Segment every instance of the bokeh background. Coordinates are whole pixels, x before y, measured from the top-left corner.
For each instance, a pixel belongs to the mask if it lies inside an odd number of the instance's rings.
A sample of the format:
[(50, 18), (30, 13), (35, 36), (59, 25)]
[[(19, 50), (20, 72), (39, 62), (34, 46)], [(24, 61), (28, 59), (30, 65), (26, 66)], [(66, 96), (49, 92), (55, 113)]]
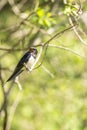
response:
[[(87, 0), (25, 0), (1, 0), (0, 3), (0, 82), (1, 80), (0, 87), (0, 130), (87, 130), (87, 11)], [(40, 50), (40, 47), (41, 43), (45, 43), (47, 41), (57, 33), (62, 31), (65, 30), (59, 37), (59, 35), (51, 41), (47, 49), (46, 54), (44, 53), (44, 49), (42, 55), (36, 66), (42, 61), (42, 59), (44, 63), (38, 68), (29, 73), (26, 71), (22, 73), (19, 77), (19, 81), (22, 87), (22, 91), (19, 89), (17, 84), (13, 82), (9, 82), (3, 87), (4, 84), (8, 78), (12, 73), (16, 65), (20, 59), (30, 46), (36, 46), (39, 54)], [(73, 25), (77, 25), (75, 28), (66, 30), (69, 27)], [(42, 58), (45, 54), (45, 59)]]

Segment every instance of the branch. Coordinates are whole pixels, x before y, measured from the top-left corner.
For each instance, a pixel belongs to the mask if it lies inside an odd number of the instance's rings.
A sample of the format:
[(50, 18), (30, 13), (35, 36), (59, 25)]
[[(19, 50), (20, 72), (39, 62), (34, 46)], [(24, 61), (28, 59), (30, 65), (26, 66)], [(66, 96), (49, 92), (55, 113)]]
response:
[[(73, 25), (57, 33), (52, 37), (44, 43), (42, 44), (34, 45), (34, 47), (43, 46), (45, 46), (55, 38), (58, 36), (62, 35), (62, 34), (71, 29), (72, 29), (72, 28), (77, 26), (77, 24), (76, 24), (74, 25)], [(18, 51), (27, 50), (29, 47), (23, 49), (17, 48), (19, 49), (9, 48), (1, 48), (0, 46), (0, 50), (3, 51)]]
[(21, 13), (19, 8), (18, 7), (15, 3), (15, 0), (8, 0), (9, 5), (12, 7), (12, 10), (15, 15), (19, 16), (20, 19), (23, 19), (23, 21), (27, 20), (31, 15), (35, 14), (35, 9), (34, 12), (31, 13), (27, 15), (26, 13)]
[(49, 71), (46, 67), (42, 65), (42, 67), (46, 73), (47, 73), (52, 77), (50, 78), (54, 78), (55, 77), (53, 73)]
[(50, 42), (55, 38), (58, 36), (62, 35), (63, 33), (71, 29), (77, 25), (72, 25), (74, 26), (71, 26), (62, 31), (61, 31), (57, 33), (51, 38), (49, 40), (42, 44), (40, 44), (41, 46), (46, 47), (45, 50), (45, 52), (41, 62), (35, 69), (40, 67), (42, 64), (45, 58), (46, 54), (49, 44), (49, 42)]
[[(86, 58), (75, 51), (69, 48), (63, 46), (59, 46), (54, 44), (48, 44), (48, 47), (52, 47), (65, 50), (66, 51), (70, 52), (82, 58)], [(33, 69), (35, 69), (39, 68), (42, 64), (44, 59), (44, 57), (43, 57), (41, 62), (38, 66)], [(50, 77), (55, 77), (53, 76), (52, 75), (50, 72), (47, 71), (49, 70), (46, 70), (46, 68), (42, 67), (43, 68), (44, 68), (46, 72), (48, 72), (48, 73), (52, 76)]]
[(33, 69), (36, 69), (34, 68), (36, 64), (39, 60), (42, 54), (43, 49), (42, 45), (39, 53), (34, 63), (30, 69), (31, 72)]
[(0, 0), (0, 12), (2, 10), (7, 3), (7, 0)]
[[(82, 35), (79, 35), (78, 31), (75, 29), (77, 28), (73, 28), (74, 31), (76, 35), (83, 45), (87, 46), (87, 44), (83, 39), (81, 36)], [(69, 21), (72, 26), (73, 26), (73, 22), (71, 18), (69, 16)]]
[(7, 127), (7, 130), (10, 130), (11, 128), (12, 121), (17, 107), (21, 98), (20, 96), (21, 96), (19, 92), (12, 106), (11, 107), (10, 112), (8, 118), (7, 125), (6, 129)]
[(52, 47), (62, 49), (66, 51), (68, 51), (82, 58), (86, 58), (85, 57), (79, 54), (75, 51), (69, 48), (63, 46), (59, 46), (54, 44), (50, 44), (47, 46)]
[(22, 87), (18, 79), (18, 75), (15, 79), (15, 82), (18, 86), (21, 91), (22, 89)]
[(57, 33), (51, 38), (42, 45), (45, 46), (55, 38), (58, 36), (62, 35), (62, 34), (71, 29), (72, 29), (72, 28), (77, 26), (77, 24), (74, 25), (73, 23), (73, 25)]
[[(4, 81), (2, 75), (2, 71), (0, 68), (0, 77), (2, 89), (3, 90), (4, 100), (2, 105), (0, 109), (0, 113), (1, 113), (3, 109), (4, 113), (4, 117), (3, 124), (3, 130), (6, 130), (7, 122), (8, 118), (7, 120), (8, 116), (7, 112), (8, 100), (7, 96), (4, 86)], [(1, 64), (0, 67), (1, 68)]]

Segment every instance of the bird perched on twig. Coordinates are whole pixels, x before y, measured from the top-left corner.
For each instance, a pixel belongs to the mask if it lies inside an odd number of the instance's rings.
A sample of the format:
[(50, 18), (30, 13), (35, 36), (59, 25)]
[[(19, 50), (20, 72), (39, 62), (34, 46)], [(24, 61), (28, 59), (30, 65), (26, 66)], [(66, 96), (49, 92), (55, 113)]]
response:
[(28, 50), (20, 60), (15, 69), (12, 75), (8, 78), (7, 82), (14, 79), (21, 73), (25, 70), (23, 69), (24, 67), (29, 71), (32, 66), (34, 63), (38, 52), (36, 48), (32, 47), (29, 49), (29, 52)]

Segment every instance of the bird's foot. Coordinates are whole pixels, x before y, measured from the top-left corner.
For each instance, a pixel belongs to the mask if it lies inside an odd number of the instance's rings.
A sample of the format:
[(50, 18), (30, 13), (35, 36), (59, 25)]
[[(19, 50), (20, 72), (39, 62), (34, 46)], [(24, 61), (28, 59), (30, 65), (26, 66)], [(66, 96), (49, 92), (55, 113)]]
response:
[(24, 63), (24, 66), (28, 72), (31, 72), (31, 69), (27, 67), (26, 63)]

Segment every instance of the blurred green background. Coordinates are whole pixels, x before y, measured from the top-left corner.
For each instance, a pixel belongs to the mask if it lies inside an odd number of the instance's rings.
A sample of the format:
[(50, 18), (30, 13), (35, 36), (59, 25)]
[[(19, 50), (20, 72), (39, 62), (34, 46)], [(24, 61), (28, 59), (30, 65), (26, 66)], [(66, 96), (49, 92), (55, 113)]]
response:
[[(22, 72), (24, 73), (19, 76), (19, 80), (23, 88), (21, 92), (16, 84), (9, 81), (6, 85), (7, 92), (9, 88), (12, 87), (7, 97), (8, 98), (7, 107), (7, 127), (5, 130), (87, 130), (87, 47), (86, 43), (87, 39), (87, 12), (86, 14), (87, 6), (87, 1), (83, 0), (79, 1), (71, 0), (20, 0), (1, 0), (0, 5), (0, 80), (5, 82), (12, 73), (16, 65), (25, 52), (25, 48), (27, 48), (30, 46), (36, 46), (41, 43), (44, 43), (57, 33), (71, 26), (70, 23), (70, 19), (74, 24), (78, 23), (78, 27), (76, 27), (78, 33), (80, 38), (76, 34), (72, 29), (69, 30), (52, 40), (50, 43), (51, 44), (64, 47), (66, 49), (51, 47), (53, 46), (48, 47), (45, 58), (42, 65), (38, 68), (32, 71), (32, 73)], [(0, 114), (0, 130), (4, 130), (4, 124), (3, 123), (5, 119), (5, 113), (3, 108)], [(0, 82), (0, 109), (4, 101), (4, 97), (3, 88)], [(41, 47), (37, 47), (39, 53)], [(44, 51), (40, 61), (43, 59)], [(17, 49), (21, 49), (18, 52)], [(78, 55), (74, 54), (77, 53)]]

